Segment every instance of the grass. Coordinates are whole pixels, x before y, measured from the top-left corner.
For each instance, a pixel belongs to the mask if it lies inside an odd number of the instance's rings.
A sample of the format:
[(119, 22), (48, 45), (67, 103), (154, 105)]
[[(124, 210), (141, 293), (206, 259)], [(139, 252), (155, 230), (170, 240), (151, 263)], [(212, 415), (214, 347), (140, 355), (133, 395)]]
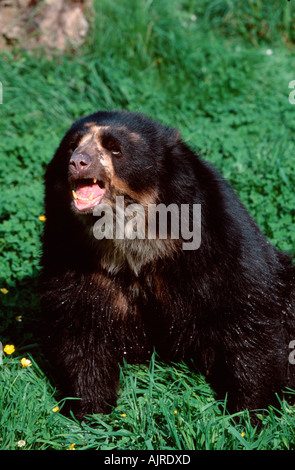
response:
[[(74, 445), (76, 450), (159, 450), (243, 450), (294, 449), (294, 411), (284, 402), (276, 413), (272, 408), (265, 415), (259, 414), (262, 424), (260, 431), (252, 427), (247, 411), (231, 416), (226, 413), (224, 404), (215, 400), (209, 387), (202, 376), (193, 373), (183, 364), (172, 365), (168, 367), (153, 358), (149, 367), (133, 367), (127, 366), (123, 369), (121, 378), (122, 392), (116, 409), (108, 416), (94, 415), (87, 421), (80, 424), (74, 419), (65, 418), (60, 412), (63, 404), (56, 401), (54, 391), (33, 358), (31, 367), (22, 368), (19, 357), (11, 359), (5, 358), (1, 370), (0, 412), (1, 416), (1, 449), (16, 450), (25, 440), (25, 450), (43, 450), (47, 449), (68, 450)], [(55, 412), (56, 407), (61, 408)]]
[[(183, 364), (163, 365), (156, 356), (148, 367), (123, 367), (120, 400), (109, 416), (95, 415), (81, 424), (62, 415), (62, 404), (48, 377), (44, 375), (36, 327), (40, 308), (36, 294), (42, 227), (44, 170), (63, 134), (74, 119), (98, 109), (124, 108), (143, 112), (158, 120), (178, 128), (185, 140), (218, 168), (230, 181), (266, 235), (279, 248), (294, 252), (295, 241), (294, 222), (295, 214), (294, 107), (288, 101), (290, 80), (294, 80), (294, 30), (295, 8), (292, 2), (249, 0), (154, 1), (148, 0), (101, 0), (95, 4), (95, 15), (87, 44), (77, 52), (49, 58), (41, 52), (37, 55), (23, 51), (3, 52), (0, 56), (0, 80), (3, 85), (3, 102), (0, 106), (0, 185), (0, 290), (0, 328), (1, 344), (14, 344), (17, 350), (11, 355), (3, 354), (0, 370), (0, 449), (19, 449), (18, 442), (25, 441), (24, 449), (69, 449), (73, 443), (76, 449), (161, 449), (194, 450), (294, 449), (295, 410), (284, 401), (278, 401), (277, 410), (258, 411), (261, 428), (252, 427), (247, 411), (234, 417), (226, 413), (226, 403), (218, 403), (204, 378)], [(24, 369), (20, 362), (22, 357), (29, 357), (33, 365)], [(51, 411), (58, 405), (59, 411)]]

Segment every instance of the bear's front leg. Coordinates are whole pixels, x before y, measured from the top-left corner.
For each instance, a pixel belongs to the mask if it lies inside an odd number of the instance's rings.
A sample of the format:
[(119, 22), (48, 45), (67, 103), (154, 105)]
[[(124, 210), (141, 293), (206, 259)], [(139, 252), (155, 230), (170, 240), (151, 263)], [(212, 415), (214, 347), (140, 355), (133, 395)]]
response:
[(57, 387), (63, 397), (72, 397), (76, 400), (67, 400), (64, 409), (67, 413), (71, 409), (76, 417), (81, 420), (85, 415), (95, 413), (108, 413), (116, 403), (119, 377), (119, 363), (121, 359), (112, 347), (112, 342), (107, 334), (97, 334), (97, 328), (86, 328), (82, 326), (78, 328), (72, 325), (64, 329), (59, 326), (52, 329), (48, 338), (48, 345), (47, 350)]
[(151, 349), (148, 344), (145, 329), (137, 302), (137, 298), (131, 296), (119, 279), (113, 279), (101, 273), (95, 275), (85, 274), (78, 276), (74, 273), (67, 273), (62, 276), (46, 279), (42, 297), (43, 311), (43, 331), (46, 351), (57, 387), (61, 392), (63, 397), (77, 397), (66, 405), (71, 408), (80, 420), (85, 414), (98, 413), (107, 413), (116, 404), (120, 365), (124, 359), (131, 363), (144, 361), (149, 358)]

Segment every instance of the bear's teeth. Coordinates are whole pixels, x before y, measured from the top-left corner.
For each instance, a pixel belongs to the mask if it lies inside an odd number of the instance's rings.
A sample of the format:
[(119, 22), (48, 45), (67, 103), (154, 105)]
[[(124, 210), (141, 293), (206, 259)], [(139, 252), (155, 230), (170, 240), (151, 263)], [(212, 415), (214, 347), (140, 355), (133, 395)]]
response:
[(94, 185), (95, 184), (97, 183), (97, 179), (95, 177), (93, 180)]
[(94, 197), (94, 195), (92, 192), (91, 195), (88, 197), (90, 198), (83, 198), (77, 195), (75, 191), (73, 189), (72, 192), (74, 199), (84, 201), (92, 201)]

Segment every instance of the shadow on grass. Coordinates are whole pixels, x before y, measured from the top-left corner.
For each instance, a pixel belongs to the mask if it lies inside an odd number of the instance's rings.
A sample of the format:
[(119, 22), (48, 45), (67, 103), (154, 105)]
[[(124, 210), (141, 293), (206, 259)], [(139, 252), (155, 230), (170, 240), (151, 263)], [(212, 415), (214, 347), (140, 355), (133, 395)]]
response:
[(17, 281), (11, 285), (0, 281), (0, 287), (5, 284), (8, 292), (0, 292), (0, 340), (4, 346), (6, 344), (14, 344), (17, 353), (30, 353), (39, 364), (43, 363), (41, 347), (41, 342), (39, 328), (39, 324), (41, 319), (40, 302), (38, 291), (39, 278), (37, 272), (34, 277), (28, 277), (21, 280)]

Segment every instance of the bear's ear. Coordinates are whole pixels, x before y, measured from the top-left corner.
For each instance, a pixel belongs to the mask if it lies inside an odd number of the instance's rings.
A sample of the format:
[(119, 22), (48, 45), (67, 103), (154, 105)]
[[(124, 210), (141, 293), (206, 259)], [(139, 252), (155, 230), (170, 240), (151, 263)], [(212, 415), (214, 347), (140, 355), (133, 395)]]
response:
[(167, 132), (167, 142), (169, 146), (169, 147), (173, 147), (179, 143), (181, 139), (181, 134), (179, 130), (174, 128), (169, 128), (169, 129)]

